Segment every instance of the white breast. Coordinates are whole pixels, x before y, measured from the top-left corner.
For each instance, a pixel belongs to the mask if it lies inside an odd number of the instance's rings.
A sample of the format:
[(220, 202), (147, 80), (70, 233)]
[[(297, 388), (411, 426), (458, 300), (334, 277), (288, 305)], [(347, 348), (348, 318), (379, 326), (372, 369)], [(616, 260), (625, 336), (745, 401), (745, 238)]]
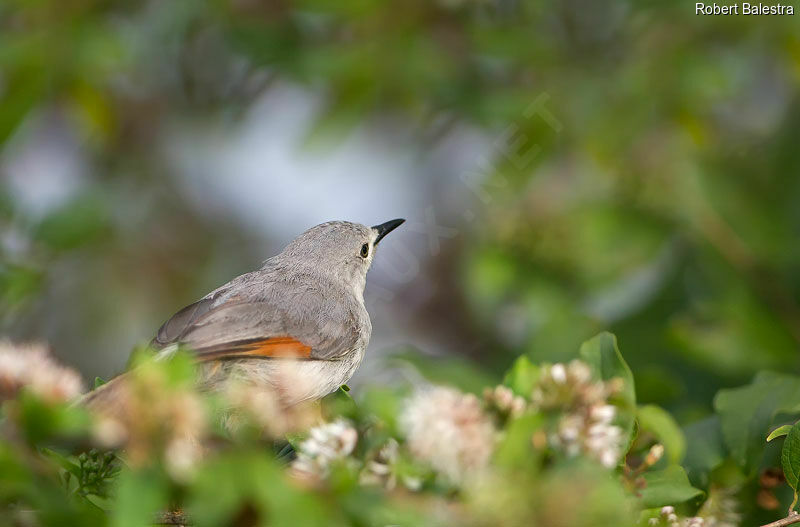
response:
[(334, 391), (351, 378), (363, 359), (365, 349), (359, 349), (347, 354), (342, 360), (283, 360), (239, 359), (225, 363), (224, 371), (208, 371), (207, 382), (214, 389), (220, 389), (228, 382), (246, 382), (262, 386), (270, 386), (278, 392), (285, 403), (291, 405), (307, 400), (317, 400)]

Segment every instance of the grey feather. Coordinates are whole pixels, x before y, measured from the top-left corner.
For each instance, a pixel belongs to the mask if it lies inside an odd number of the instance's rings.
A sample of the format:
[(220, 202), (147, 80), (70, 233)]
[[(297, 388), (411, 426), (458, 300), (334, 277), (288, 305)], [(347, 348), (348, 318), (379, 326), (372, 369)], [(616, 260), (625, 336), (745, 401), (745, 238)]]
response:
[[(225, 358), (223, 351), (240, 343), (279, 337), (291, 337), (312, 348), (310, 356), (301, 360), (275, 361), (252, 357), (242, 358), (232, 354), (222, 368), (208, 368), (204, 383), (211, 388), (219, 388), (233, 378), (243, 378), (255, 383), (266, 383), (280, 388), (281, 379), (286, 380), (286, 371), (279, 363), (296, 363), (293, 375), (302, 377), (301, 386), (288, 396), (288, 402), (321, 397), (347, 381), (361, 362), (371, 334), (371, 323), (363, 299), (366, 276), (374, 257), (377, 241), (403, 221), (393, 220), (372, 228), (349, 222), (328, 222), (311, 228), (293, 240), (281, 253), (266, 261), (261, 269), (237, 277), (174, 315), (162, 325), (152, 343), (153, 347), (172, 349), (174, 344), (181, 343), (194, 350), (200, 357)], [(87, 404), (104, 405), (104, 400), (112, 401), (115, 390), (108, 388), (87, 399)], [(285, 394), (293, 390), (280, 389)]]
[[(363, 292), (367, 273), (375, 253), (374, 242), (378, 235), (375, 229), (349, 222), (328, 222), (311, 228), (292, 241), (281, 253), (266, 261), (261, 269), (237, 277), (197, 302), (181, 310), (163, 324), (152, 344), (161, 348), (180, 342), (202, 355), (206, 352), (244, 341), (274, 337), (289, 336), (312, 348), (311, 359), (336, 360), (367, 347), (371, 331), (371, 323), (363, 302)], [(370, 247), (367, 258), (360, 253), (364, 243)]]

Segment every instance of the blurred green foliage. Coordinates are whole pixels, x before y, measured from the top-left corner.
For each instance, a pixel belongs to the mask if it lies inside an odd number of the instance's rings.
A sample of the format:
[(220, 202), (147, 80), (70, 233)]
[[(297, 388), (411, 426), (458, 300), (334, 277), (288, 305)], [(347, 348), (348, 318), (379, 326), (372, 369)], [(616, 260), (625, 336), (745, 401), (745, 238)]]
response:
[[(456, 481), (440, 472), (442, 461), (412, 447), (414, 430), (396, 422), (409, 419), (408, 386), (396, 386), (367, 391), (354, 400), (344, 388), (324, 399), (318, 410), (328, 423), (340, 422), (351, 428), (356, 442), (330, 460), (316, 476), (300, 471), (297, 457), (337, 447), (320, 427), (290, 435), (292, 448), (277, 450), (272, 438), (253, 421), (243, 427), (219, 427), (221, 394), (197, 394), (191, 386), (192, 370), (190, 356), (179, 352), (175, 360), (159, 361), (140, 354), (129, 382), (143, 382), (163, 404), (191, 411), (187, 398), (201, 396), (209, 422), (192, 424), (196, 439), (205, 445), (202, 456), (185, 465), (177, 462), (183, 453), (164, 440), (179, 429), (174, 422), (164, 422), (156, 429), (147, 428), (148, 415), (133, 413), (125, 426), (128, 443), (115, 450), (96, 450), (105, 416), (41, 396), (23, 384), (14, 396), (6, 392), (0, 406), (0, 525), (82, 525), (139, 526), (167, 520), (201, 526), (244, 525), (484, 525), (644, 526), (667, 521), (667, 514), (702, 517), (709, 523), (757, 525), (775, 518), (776, 511), (763, 509), (765, 492), (785, 507), (793, 497), (779, 481), (764, 478), (781, 461), (790, 487), (797, 488), (798, 425), (779, 427), (800, 417), (800, 377), (785, 375), (775, 397), (753, 395), (770, 392), (762, 380), (718, 394), (718, 415), (685, 434), (664, 410), (629, 399), (633, 387), (629, 369), (610, 334), (601, 334), (580, 347), (581, 364), (569, 363), (559, 376), (555, 370), (566, 365), (534, 365), (523, 355), (507, 373), (504, 386), (518, 390), (529, 409), (509, 414), (486, 393), (482, 405), (496, 427), (490, 464)], [(567, 422), (605, 410), (613, 403), (613, 423), (621, 432), (622, 456), (609, 466), (593, 457), (591, 448), (570, 454), (552, 437), (562, 435)], [(744, 414), (733, 420), (726, 413), (732, 396), (757, 401), (759, 417)], [(595, 400), (601, 386), (616, 386), (607, 402), (588, 408), (574, 406), (582, 396)], [(454, 415), (451, 425), (470, 435), (470, 423)], [(395, 454), (381, 462), (379, 452), (394, 443)], [(586, 445), (601, 439), (593, 422)], [(422, 430), (434, 445), (442, 430)], [(465, 444), (446, 440), (439, 445), (462, 450)], [(778, 428), (768, 439), (782, 444), (782, 453), (766, 440), (769, 432)], [(587, 379), (576, 377), (581, 366), (592, 372)], [(365, 474), (379, 474), (383, 480), (365, 480)], [(548, 383), (559, 392), (541, 392)], [(541, 372), (531, 381), (531, 367)]]
[[(799, 47), (796, 17), (697, 17), (689, 6), (661, 1), (586, 0), (550, 1), (274, 2), (59, 2), (11, 0), (0, 6), (0, 144), (8, 144), (32, 116), (54, 111), (64, 116), (90, 157), (93, 184), (61, 208), (39, 219), (5, 198), (1, 206), (8, 236), (27, 240), (22, 249), (5, 247), (0, 271), (6, 327), (37, 336), (42, 328), (26, 320), (41, 318), (43, 308), (33, 300), (49, 291), (56, 262), (79, 261), (75, 288), (94, 277), (111, 280), (139, 306), (179, 305), (196, 297), (197, 283), (214, 285), (216, 276), (246, 269), (220, 257), (220, 247), (251, 235), (192, 212), (163, 171), (162, 132), (178, 119), (234, 119), (278, 79), (317, 89), (324, 101), (313, 136), (335, 137), (377, 114), (390, 114), (414, 127), (422, 145), (434, 145), (458, 125), (478, 126), (495, 138), (494, 157), (462, 181), (473, 192), (481, 227), (466, 226), (452, 265), (463, 270), (453, 287), (469, 302), (463, 329), (478, 327), (486, 341), (499, 341), (509, 353), (550, 360), (602, 329), (613, 328), (627, 348), (638, 376), (639, 399), (675, 409), (683, 422), (705, 414), (716, 389), (742, 383), (760, 368), (796, 368), (800, 326), (798, 269), (800, 180), (794, 142), (800, 122), (797, 87)], [(108, 343), (114, 320), (107, 300), (88, 294), (72, 316), (96, 321), (97, 338)], [(78, 346), (79, 334), (62, 327), (54, 331), (70, 349)], [(123, 203), (135, 194), (146, 217), (134, 215)], [(265, 257), (254, 250), (245, 263)], [(490, 365), (498, 372), (509, 358)]]

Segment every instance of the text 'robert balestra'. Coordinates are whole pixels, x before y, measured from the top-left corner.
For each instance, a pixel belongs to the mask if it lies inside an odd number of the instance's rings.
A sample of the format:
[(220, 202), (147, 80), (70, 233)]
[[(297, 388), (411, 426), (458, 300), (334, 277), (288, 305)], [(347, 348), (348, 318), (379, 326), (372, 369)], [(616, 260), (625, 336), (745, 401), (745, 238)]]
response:
[(698, 2), (696, 5), (696, 15), (703, 15), (794, 15), (794, 6), (781, 4), (770, 5), (768, 4), (755, 4), (747, 3), (724, 5), (720, 5), (716, 3), (708, 4)]

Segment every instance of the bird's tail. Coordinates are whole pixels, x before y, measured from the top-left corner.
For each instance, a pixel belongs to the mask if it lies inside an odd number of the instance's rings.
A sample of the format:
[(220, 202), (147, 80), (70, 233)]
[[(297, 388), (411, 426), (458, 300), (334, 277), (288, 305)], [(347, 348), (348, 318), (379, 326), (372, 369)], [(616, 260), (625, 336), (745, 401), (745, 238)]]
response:
[(103, 415), (114, 416), (117, 412), (123, 403), (123, 398), (127, 396), (127, 391), (126, 387), (127, 379), (127, 374), (122, 374), (97, 387), (80, 398), (75, 404), (87, 408), (89, 411)]

